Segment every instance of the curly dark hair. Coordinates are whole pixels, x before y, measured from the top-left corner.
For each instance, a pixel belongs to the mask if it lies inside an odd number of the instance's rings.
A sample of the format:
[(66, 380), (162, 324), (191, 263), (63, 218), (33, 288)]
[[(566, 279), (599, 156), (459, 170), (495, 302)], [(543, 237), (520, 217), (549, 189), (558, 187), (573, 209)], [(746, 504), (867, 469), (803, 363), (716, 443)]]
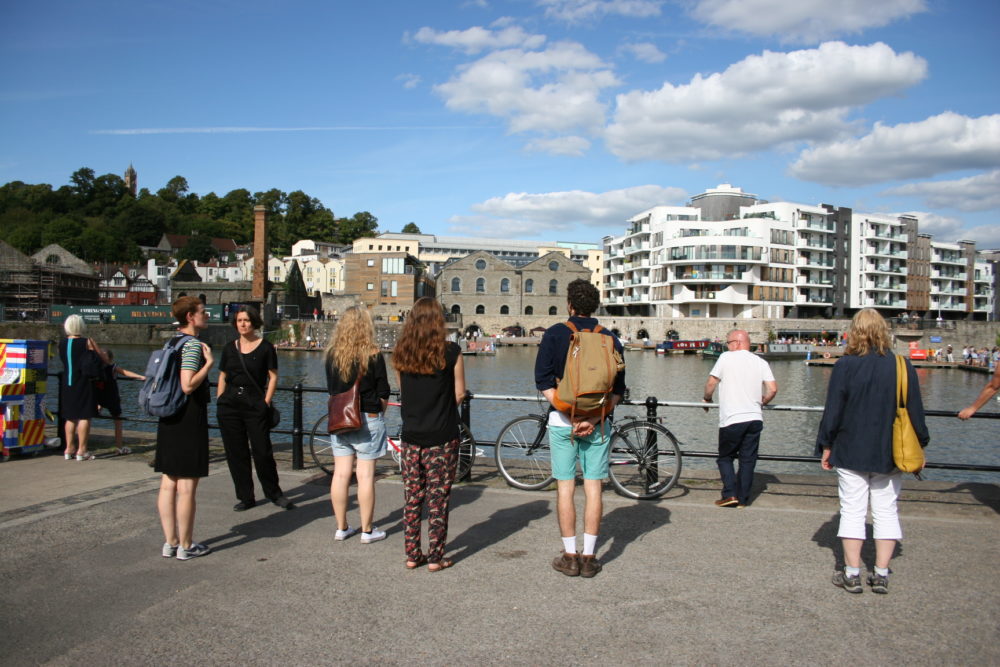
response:
[(600, 303), (600, 296), (596, 287), (590, 281), (583, 279), (577, 279), (569, 283), (567, 290), (567, 299), (570, 306), (577, 316), (588, 317), (592, 315), (597, 309)]
[(406, 318), (402, 331), (396, 341), (392, 356), (392, 364), (397, 371), (403, 373), (430, 375), (446, 366), (445, 352), (446, 342), (446, 325), (441, 305), (436, 300), (429, 297), (421, 297), (414, 304)]

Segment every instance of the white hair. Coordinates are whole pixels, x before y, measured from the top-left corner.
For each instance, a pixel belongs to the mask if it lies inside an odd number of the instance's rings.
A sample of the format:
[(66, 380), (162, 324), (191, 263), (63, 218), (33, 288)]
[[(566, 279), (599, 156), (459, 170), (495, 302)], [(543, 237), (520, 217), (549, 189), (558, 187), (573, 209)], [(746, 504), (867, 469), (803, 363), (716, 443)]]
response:
[(64, 323), (64, 330), (67, 336), (83, 336), (86, 330), (86, 323), (82, 316), (78, 314), (72, 314), (67, 317)]

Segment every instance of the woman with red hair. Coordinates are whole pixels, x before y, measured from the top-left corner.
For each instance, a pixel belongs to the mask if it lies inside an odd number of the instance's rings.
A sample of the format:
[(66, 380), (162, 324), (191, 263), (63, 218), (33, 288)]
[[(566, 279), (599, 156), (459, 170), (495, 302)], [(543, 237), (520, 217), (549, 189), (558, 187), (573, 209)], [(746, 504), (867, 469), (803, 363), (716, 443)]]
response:
[[(399, 379), (402, 422), (402, 472), (404, 483), (404, 537), (407, 569), (414, 569), (427, 562), (429, 571), (437, 572), (454, 564), (444, 557), (451, 486), (454, 480), (458, 458), (459, 431), (457, 407), (466, 394), (463, 359), (458, 344), (446, 341), (445, 322), (441, 305), (433, 299), (424, 296), (415, 302), (393, 351), (392, 360)], [(428, 512), (428, 547), (426, 557), (421, 550), (421, 517), (425, 504)]]

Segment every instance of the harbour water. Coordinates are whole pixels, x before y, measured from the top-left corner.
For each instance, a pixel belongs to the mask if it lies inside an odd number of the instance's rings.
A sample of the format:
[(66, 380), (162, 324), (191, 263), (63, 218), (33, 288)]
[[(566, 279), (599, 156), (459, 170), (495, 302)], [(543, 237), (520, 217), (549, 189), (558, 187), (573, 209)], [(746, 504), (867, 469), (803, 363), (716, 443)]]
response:
[[(474, 394), (533, 396), (537, 402), (516, 402), (476, 400), (472, 401), (472, 431), (479, 442), (493, 441), (505, 422), (524, 413), (545, 411), (544, 401), (534, 388), (533, 367), (536, 349), (532, 347), (503, 347), (493, 356), (464, 356), (468, 388)], [(648, 395), (664, 401), (698, 403), (712, 363), (695, 355), (662, 356), (642, 351), (630, 351), (626, 353), (626, 375), (631, 401), (642, 402)], [(928, 461), (980, 465), (1000, 465), (1000, 450), (997, 446), (997, 421), (981, 419), (963, 422), (954, 417), (928, 417), (931, 441), (927, 451)], [(761, 454), (812, 456), (820, 411), (766, 411)], [(988, 376), (950, 368), (933, 368), (917, 370), (925, 408), (955, 413), (978, 396)], [(823, 406), (831, 368), (813, 367), (799, 361), (770, 361), (780, 390), (774, 402), (775, 406)], [(685, 450), (711, 452), (715, 447), (718, 412), (686, 407), (660, 407), (659, 414)], [(301, 382), (304, 388), (326, 389), (323, 356), (320, 352), (283, 351), (279, 353), (280, 386), (285, 389)], [(124, 367), (142, 373), (151, 348), (143, 346), (115, 346), (116, 361)], [(924, 476), (932, 480), (1000, 482), (1000, 474), (959, 471), (929, 470)], [(304, 420), (308, 430), (326, 409), (326, 391), (304, 394)], [(759, 472), (819, 472), (818, 464), (760, 461)], [(137, 416), (136, 401), (138, 383), (124, 381), (120, 383), (124, 414)], [(291, 428), (292, 392), (279, 391), (276, 402), (284, 416), (281, 428)], [(714, 460), (687, 457), (684, 466), (714, 468)], [(644, 406), (628, 406), (618, 409), (619, 414), (645, 415)], [(982, 411), (1000, 411), (1000, 404), (992, 400)], [(57, 371), (60, 365), (56, 359), (51, 368)], [(390, 381), (395, 389), (395, 379), (390, 371)], [(135, 428), (153, 428), (139, 423)]]

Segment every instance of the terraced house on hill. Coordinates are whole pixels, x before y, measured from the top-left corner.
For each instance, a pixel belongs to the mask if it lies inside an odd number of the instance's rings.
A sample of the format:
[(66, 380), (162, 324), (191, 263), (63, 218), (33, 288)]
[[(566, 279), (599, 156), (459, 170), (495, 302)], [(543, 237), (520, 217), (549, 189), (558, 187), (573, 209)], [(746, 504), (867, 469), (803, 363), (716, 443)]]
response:
[(609, 314), (680, 318), (698, 317), (767, 318), (847, 317), (863, 307), (876, 307), (888, 316), (914, 313), (922, 317), (987, 320), (995, 316), (995, 264), (976, 253), (974, 242), (942, 243), (919, 231), (919, 220), (911, 215), (853, 213), (851, 208), (764, 201), (727, 183), (695, 196), (685, 207), (656, 206), (629, 219), (625, 235), (604, 238), (604, 282), (602, 300)]

